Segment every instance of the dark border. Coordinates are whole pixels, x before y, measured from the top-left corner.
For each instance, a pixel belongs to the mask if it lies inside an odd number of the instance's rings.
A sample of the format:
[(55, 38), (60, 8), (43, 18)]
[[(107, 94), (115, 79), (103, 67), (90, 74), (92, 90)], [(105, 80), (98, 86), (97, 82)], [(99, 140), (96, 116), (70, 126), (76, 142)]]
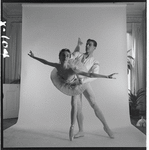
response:
[[(1, 149), (11, 150), (24, 150), (33, 149), (37, 150), (48, 149), (80, 149), (90, 149), (113, 150), (113, 149), (116, 150), (146, 150), (146, 147), (106, 147), (108, 148), (104, 147), (74, 147), (76, 148), (72, 147), (28, 147), (24, 148), (18, 147), (20, 148), (15, 147), (11, 148), (4, 148), (3, 145), (3, 85), (2, 78), (3, 80), (2, 71), (2, 67), (1, 66), (1, 69)], [(1, 20), (2, 22), (3, 10), (3, 3), (108, 3), (125, 2), (146, 2), (146, 0), (124, 0), (126, 1), (118, 0), (1, 0)], [(2, 66), (3, 66), (3, 61), (2, 63), (3, 56), (1, 55), (1, 65)], [(1, 28), (1, 37), (2, 35), (2, 26)], [(2, 44), (1, 46), (1, 54), (2, 54)], [(1, 39), (1, 44), (2, 42), (2, 37)]]

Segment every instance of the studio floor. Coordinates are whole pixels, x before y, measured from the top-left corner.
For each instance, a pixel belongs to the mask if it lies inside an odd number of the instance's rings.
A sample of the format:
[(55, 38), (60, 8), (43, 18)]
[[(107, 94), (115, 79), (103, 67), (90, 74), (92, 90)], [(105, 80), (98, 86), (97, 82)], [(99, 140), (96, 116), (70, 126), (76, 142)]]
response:
[(64, 130), (65, 131), (57, 130), (42, 130), (36, 131), (20, 129), (14, 128), (16, 127), (12, 125), (15, 125), (17, 121), (17, 117), (13, 119), (7, 119), (3, 120), (3, 126), (5, 141), (4, 139), (4, 144), (3, 146), (7, 148), (14, 147), (140, 147), (145, 148), (146, 146), (146, 128), (144, 127), (136, 127), (136, 124), (138, 120), (139, 119), (135, 118), (131, 119), (131, 121), (132, 125), (124, 128), (118, 128), (113, 130), (114, 134), (115, 134), (115, 138), (111, 140), (108, 137), (104, 132), (105, 131), (98, 131), (96, 130), (92, 132), (85, 132), (85, 137), (77, 139), (74, 139), (73, 142), (70, 142), (68, 136), (68, 131)]

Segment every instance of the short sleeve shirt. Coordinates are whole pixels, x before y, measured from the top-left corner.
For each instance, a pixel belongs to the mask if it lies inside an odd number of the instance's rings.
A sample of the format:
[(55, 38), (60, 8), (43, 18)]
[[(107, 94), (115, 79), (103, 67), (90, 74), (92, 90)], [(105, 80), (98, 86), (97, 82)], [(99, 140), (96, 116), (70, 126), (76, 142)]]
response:
[(99, 62), (98, 61), (94, 59), (94, 57), (85, 58), (84, 60), (84, 53), (78, 52), (74, 52), (71, 57), (73, 58), (71, 59), (78, 59), (84, 64), (87, 69), (89, 73), (97, 73), (98, 75), (99, 71)]

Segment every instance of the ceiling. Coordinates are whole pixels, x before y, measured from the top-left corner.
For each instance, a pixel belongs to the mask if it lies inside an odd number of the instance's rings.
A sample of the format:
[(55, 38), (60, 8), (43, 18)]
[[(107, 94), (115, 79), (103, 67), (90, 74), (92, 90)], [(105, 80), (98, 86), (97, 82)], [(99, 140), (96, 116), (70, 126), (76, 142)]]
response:
[[(118, 3), (113, 3), (116, 4), (126, 4), (126, 8), (127, 16), (136, 15), (141, 15), (143, 10), (145, 10), (146, 6), (146, 3), (144, 2), (120, 2)], [(20, 16), (21, 18), (22, 14), (22, 3), (3, 3), (3, 11), (5, 14), (6, 15), (10, 17), (13, 16)]]

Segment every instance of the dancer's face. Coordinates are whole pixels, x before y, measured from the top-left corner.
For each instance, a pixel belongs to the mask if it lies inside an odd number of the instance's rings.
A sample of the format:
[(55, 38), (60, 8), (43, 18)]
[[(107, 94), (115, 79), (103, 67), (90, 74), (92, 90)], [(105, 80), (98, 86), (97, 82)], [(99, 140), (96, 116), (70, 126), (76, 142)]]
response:
[(92, 54), (96, 47), (94, 46), (94, 42), (90, 41), (87, 41), (86, 46), (86, 52), (88, 55)]
[(65, 52), (61, 53), (60, 58), (59, 58), (61, 63), (67, 62), (70, 58), (71, 54), (67, 51), (63, 51)]

